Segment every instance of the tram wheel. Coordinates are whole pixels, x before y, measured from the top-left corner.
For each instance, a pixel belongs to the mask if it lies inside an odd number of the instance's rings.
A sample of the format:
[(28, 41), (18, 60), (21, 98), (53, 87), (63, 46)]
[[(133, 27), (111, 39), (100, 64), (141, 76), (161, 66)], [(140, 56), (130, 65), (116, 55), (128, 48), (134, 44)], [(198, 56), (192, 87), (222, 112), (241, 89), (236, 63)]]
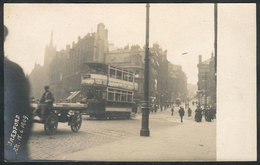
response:
[(71, 121), (70, 125), (71, 123), (71, 130), (74, 132), (78, 132), (81, 126), (82, 122), (82, 115), (80, 114), (76, 114), (72, 117)]
[(58, 118), (55, 114), (51, 113), (52, 114), (49, 114), (45, 121), (44, 126), (45, 133), (48, 135), (51, 135), (55, 133), (57, 129), (58, 125)]

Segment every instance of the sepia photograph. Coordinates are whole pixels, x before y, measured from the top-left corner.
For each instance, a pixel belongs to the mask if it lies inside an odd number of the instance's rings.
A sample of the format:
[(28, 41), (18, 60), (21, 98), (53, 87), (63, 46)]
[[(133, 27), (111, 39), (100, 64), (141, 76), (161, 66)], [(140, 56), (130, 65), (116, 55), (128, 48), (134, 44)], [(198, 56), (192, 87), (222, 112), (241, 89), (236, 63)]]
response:
[(223, 161), (256, 161), (256, 58), (256, 4), (252, 3), (235, 4), (221, 3), (95, 3), (82, 4), (64, 3), (4, 3), (4, 148), (4, 158), (6, 162), (20, 161), (24, 162), (33, 161), (134, 162)]

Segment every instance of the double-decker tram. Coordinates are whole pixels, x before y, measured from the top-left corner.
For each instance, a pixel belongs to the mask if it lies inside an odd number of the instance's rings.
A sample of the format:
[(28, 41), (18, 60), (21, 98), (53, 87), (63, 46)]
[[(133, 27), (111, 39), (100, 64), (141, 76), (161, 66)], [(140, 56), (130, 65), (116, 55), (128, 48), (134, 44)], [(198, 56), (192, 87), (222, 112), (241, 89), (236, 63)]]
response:
[(135, 104), (133, 99), (135, 90), (137, 90), (138, 86), (134, 79), (134, 73), (129, 71), (114, 67), (108, 64), (100, 63), (83, 63), (81, 70), (81, 93), (85, 98), (85, 102), (87, 103), (87, 107), (86, 114), (92, 117), (101, 118), (105, 119), (110, 118), (121, 117), (130, 118), (131, 113)]

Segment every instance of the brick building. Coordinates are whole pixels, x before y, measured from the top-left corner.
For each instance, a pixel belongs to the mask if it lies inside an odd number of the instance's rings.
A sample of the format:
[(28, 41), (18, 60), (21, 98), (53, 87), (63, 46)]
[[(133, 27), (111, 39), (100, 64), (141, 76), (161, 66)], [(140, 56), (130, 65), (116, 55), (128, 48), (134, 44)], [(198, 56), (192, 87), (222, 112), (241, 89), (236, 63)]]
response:
[(216, 103), (216, 87), (215, 68), (215, 59), (212, 52), (211, 58), (208, 59), (204, 61), (202, 61), (202, 57), (200, 54), (199, 59), (199, 64), (197, 65), (198, 69), (198, 84), (197, 82), (198, 88), (198, 98), (201, 105), (214, 104)]
[[(103, 23), (97, 24), (97, 31), (93, 33), (89, 33), (82, 38), (78, 37), (77, 43), (73, 42), (72, 45), (67, 45), (65, 49), (57, 51), (53, 43), (52, 34), (50, 42), (46, 47), (45, 51), (44, 64), (43, 66), (36, 64), (35, 67), (29, 77), (33, 86), (33, 96), (39, 98), (43, 92), (43, 85), (50, 85), (51, 90), (55, 96), (55, 100), (58, 101), (67, 97), (73, 92), (79, 91), (81, 82), (80, 67), (84, 62), (97, 62), (110, 64), (117, 67), (134, 72), (135, 74), (135, 80), (138, 84), (138, 89), (135, 94), (135, 99), (143, 100), (144, 92), (144, 65), (145, 49), (137, 45), (133, 45), (130, 49), (129, 45), (122, 49), (118, 49), (112, 44), (108, 42), (108, 31)], [(181, 68), (178, 68), (177, 65), (173, 65), (172, 75), (168, 74), (169, 70), (167, 56), (167, 51), (160, 48), (159, 44), (154, 44), (150, 49), (150, 62), (149, 69), (150, 73), (149, 90), (151, 100), (155, 101), (159, 104), (163, 105), (170, 101), (175, 91), (169, 91), (170, 85), (173, 89), (178, 88), (183, 88), (183, 90), (187, 90), (187, 86), (185, 86), (187, 79)], [(181, 92), (177, 90), (178, 96), (179, 96)], [(185, 96), (185, 91), (181, 93)], [(168, 78), (172, 76), (172, 80)]]

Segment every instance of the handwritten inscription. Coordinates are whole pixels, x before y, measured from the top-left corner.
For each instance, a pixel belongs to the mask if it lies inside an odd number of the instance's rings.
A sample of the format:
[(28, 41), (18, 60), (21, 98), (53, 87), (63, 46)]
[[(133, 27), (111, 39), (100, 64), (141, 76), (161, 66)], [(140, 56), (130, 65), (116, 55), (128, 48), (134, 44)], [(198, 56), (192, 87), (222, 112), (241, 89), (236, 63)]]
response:
[(28, 118), (26, 115), (23, 115), (22, 118), (18, 115), (16, 115), (14, 121), (13, 128), (12, 126), (12, 131), (10, 135), (10, 137), (8, 141), (8, 145), (11, 147), (13, 147), (13, 149), (15, 152), (17, 154), (20, 148), (21, 143), (24, 131), (24, 128), (25, 130), (27, 124)]

